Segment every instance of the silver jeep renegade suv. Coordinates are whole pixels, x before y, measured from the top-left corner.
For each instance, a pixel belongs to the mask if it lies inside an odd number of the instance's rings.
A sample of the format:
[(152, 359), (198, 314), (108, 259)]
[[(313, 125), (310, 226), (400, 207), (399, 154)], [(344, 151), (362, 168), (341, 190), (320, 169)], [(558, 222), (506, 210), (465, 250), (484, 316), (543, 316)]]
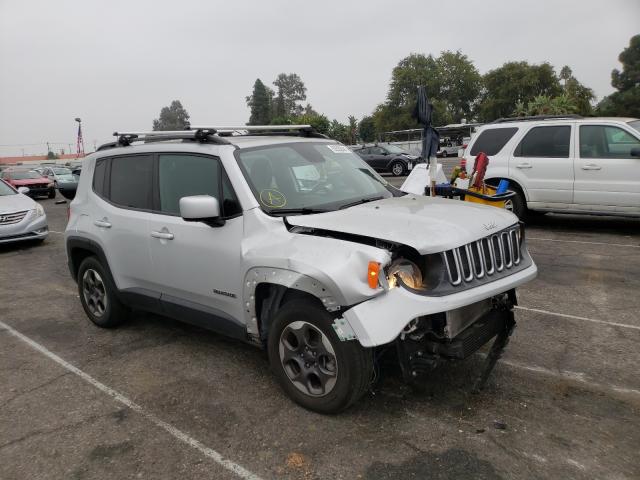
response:
[(495, 337), (476, 387), (481, 388), (514, 329), (515, 288), (535, 277), (537, 270), (525, 246), (523, 228), (514, 215), (504, 210), (457, 201), (405, 194), (394, 188), (345, 146), (314, 132), (310, 126), (261, 127), (195, 127), (183, 132), (116, 133), (117, 139), (86, 158), (65, 234), (70, 271), (78, 286), (81, 303), (89, 319), (100, 327), (114, 327), (125, 320), (130, 309), (144, 310), (192, 323), (267, 349), (272, 370), (287, 394), (302, 406), (320, 412), (339, 412), (355, 402), (369, 387), (382, 352), (392, 352), (406, 381), (418, 385), (433, 368), (446, 361), (466, 358)]

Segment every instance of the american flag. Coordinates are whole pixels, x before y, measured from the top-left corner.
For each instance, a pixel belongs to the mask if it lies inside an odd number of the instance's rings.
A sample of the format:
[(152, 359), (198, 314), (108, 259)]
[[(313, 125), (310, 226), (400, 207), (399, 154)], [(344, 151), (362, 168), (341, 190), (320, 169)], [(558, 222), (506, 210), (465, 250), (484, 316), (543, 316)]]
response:
[(81, 127), (81, 123), (79, 121), (78, 125), (77, 144), (77, 157), (84, 156), (84, 144), (83, 140)]

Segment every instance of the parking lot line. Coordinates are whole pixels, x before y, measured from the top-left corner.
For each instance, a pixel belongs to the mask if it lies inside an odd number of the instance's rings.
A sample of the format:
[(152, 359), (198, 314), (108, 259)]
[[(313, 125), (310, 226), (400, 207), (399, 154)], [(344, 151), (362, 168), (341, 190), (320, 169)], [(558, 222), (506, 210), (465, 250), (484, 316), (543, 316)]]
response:
[(596, 323), (612, 326), (640, 330), (640, 326), (621, 323), (615, 322), (610, 322), (602, 320), (566, 314), (539, 309), (519, 306), (513, 307), (516, 309), (555, 316), (559, 317), (591, 322)]
[(6, 324), (0, 320), (0, 327), (9, 333), (69, 371), (75, 374), (91, 385), (144, 417), (156, 426), (161, 428), (177, 439), (200, 452), (234, 474), (243, 479), (250, 480), (262, 480), (259, 476), (230, 460), (226, 459), (218, 452), (206, 446), (199, 441), (159, 418), (122, 394), (100, 382), (52, 352), (45, 347)]
[(584, 373), (577, 372), (557, 371), (550, 370), (543, 367), (528, 365), (506, 359), (501, 359), (498, 363), (514, 368), (545, 375), (569, 380), (573, 380), (586, 385), (599, 389), (610, 390), (618, 393), (629, 394), (640, 396), (640, 390), (633, 389), (614, 385), (597, 383), (587, 380)]
[(602, 245), (618, 247), (640, 248), (640, 245), (628, 244), (619, 244), (603, 242), (581, 241), (577, 240), (573, 240), (553, 239), (548, 238), (532, 237), (527, 235), (526, 240), (547, 241), (552, 242), (575, 243), (579, 244)]

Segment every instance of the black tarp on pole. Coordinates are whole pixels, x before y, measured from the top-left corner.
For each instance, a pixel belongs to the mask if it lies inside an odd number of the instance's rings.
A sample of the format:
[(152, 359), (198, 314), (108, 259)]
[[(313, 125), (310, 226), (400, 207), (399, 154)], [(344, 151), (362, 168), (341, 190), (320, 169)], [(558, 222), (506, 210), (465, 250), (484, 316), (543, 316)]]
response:
[(412, 116), (420, 123), (423, 129), (422, 136), (422, 160), (430, 164), (430, 159), (436, 156), (439, 145), (439, 133), (432, 127), (432, 121), (433, 105), (429, 102), (425, 86), (419, 86), (417, 90), (417, 99), (415, 108)]

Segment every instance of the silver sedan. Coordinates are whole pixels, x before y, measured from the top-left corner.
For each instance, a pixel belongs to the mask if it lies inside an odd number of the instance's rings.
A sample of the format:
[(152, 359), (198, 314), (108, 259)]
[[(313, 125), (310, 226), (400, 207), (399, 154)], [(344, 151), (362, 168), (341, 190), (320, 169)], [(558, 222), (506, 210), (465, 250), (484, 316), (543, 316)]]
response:
[(38, 203), (26, 195), (29, 189), (25, 187), (21, 187), (17, 190), (2, 180), (0, 180), (0, 244), (5, 243), (18, 241), (33, 240), (41, 241), (45, 239), (48, 233), (47, 217), (42, 206)]

